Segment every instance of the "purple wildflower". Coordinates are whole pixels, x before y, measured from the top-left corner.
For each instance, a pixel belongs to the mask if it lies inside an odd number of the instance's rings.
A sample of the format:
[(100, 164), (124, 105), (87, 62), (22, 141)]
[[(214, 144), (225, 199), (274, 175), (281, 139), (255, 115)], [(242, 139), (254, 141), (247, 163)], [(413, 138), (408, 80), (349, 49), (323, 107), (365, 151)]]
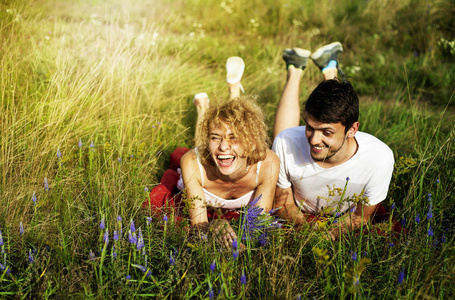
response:
[(432, 199), (432, 194), (430, 194), (432, 193), (428, 194), (428, 201), (430, 202)]
[(21, 221), (19, 225), (20, 225), (20, 235), (24, 235), (24, 229), (23, 224)]
[(239, 252), (238, 250), (233, 251), (235, 250), (232, 251), (233, 260), (236, 260), (238, 256)]
[(335, 217), (339, 217), (341, 215), (339, 211), (338, 210), (335, 214)]
[(103, 236), (103, 242), (106, 244), (110, 243), (109, 242), (109, 236), (107, 228)]
[(416, 223), (420, 223), (420, 217), (418, 213), (417, 212), (416, 217), (415, 219)]
[(427, 232), (428, 236), (433, 236), (434, 235), (434, 231), (431, 225), (430, 223), (430, 225)]
[(301, 300), (301, 296), (302, 295), (298, 294), (296, 300)]
[(131, 279), (131, 275), (128, 274), (125, 278), (125, 280), (130, 280)]
[(209, 299), (213, 299), (214, 297), (214, 292), (211, 286), (209, 284), (208, 293)]
[(351, 213), (356, 212), (354, 211), (358, 208), (355, 206), (353, 206), (350, 210)]
[(170, 265), (174, 266), (175, 264), (175, 260), (173, 256), (172, 252), (170, 252), (170, 257), (169, 261)]
[(93, 149), (94, 152), (94, 144), (92, 140), (89, 147)]
[(436, 183), (439, 184), (440, 182), (440, 180), (438, 179), (436, 179)]
[(406, 224), (406, 219), (404, 215), (403, 215), (400, 223), (401, 223), (402, 226), (405, 226)]
[(4, 245), (2, 234), (0, 229), (0, 247)]
[(351, 257), (353, 261), (356, 261), (357, 259), (357, 252), (351, 250), (350, 253), (351, 251)]
[(89, 257), (91, 261), (94, 261), (96, 257), (94, 253), (93, 254), (92, 250), (90, 250)]
[(441, 238), (441, 243), (445, 243), (446, 241), (446, 237), (444, 233)]
[(426, 215), (427, 219), (432, 219), (433, 215), (432, 213), (432, 209), (431, 204), (429, 208), (429, 209)]
[(149, 191), (148, 187), (145, 187), (144, 190), (147, 194)]
[(116, 259), (117, 255), (115, 245), (114, 243), (112, 250), (112, 255), (113, 259)]
[(58, 147), (57, 153), (57, 157), (60, 159), (62, 155), (62, 154), (59, 148)]
[(44, 189), (47, 193), (49, 191), (49, 187), (47, 177), (44, 177)]
[(346, 181), (349, 181), (351, 179), (348, 177), (346, 177)]
[(137, 242), (137, 238), (135, 232), (132, 233), (130, 229), (129, 232), (129, 242), (132, 244), (136, 244)]
[(32, 200), (34, 205), (36, 205), (37, 198), (35, 194), (36, 193), (33, 193)]
[[(145, 267), (141, 265), (132, 264), (132, 266), (137, 268), (143, 272), (144, 273), (146, 273), (147, 272), (147, 276), (150, 277), (151, 277), (152, 273), (150, 270), (149, 270)], [(147, 271), (148, 270), (148, 272)]]
[(0, 271), (5, 272), (6, 269), (6, 275), (9, 275), (11, 272), (10, 268), (0, 263)]
[(403, 265), (401, 269), (401, 270), (398, 276), (397, 283), (400, 284), (403, 282), (405, 274)]
[(237, 240), (234, 240), (232, 243), (232, 248), (235, 250), (237, 250), (238, 246), (238, 244)]
[(81, 148), (83, 145), (81, 138), (78, 143), (78, 147)]
[(116, 243), (119, 239), (119, 236), (117, 230), (114, 230), (113, 237), (113, 238)]
[(246, 279), (245, 273), (243, 268), (242, 270), (242, 273), (240, 279), (241, 284), (245, 285), (247, 280)]
[(152, 217), (147, 217), (147, 225), (150, 225), (152, 220)]
[(139, 229), (137, 241), (137, 245), (136, 243), (137, 250), (140, 250), (145, 246), (143, 237), (142, 232), (140, 227)]
[(30, 264), (34, 263), (35, 259), (32, 254), (31, 248), (30, 250), (29, 248), (29, 252), (28, 259), (29, 263), (32, 263)]
[(102, 218), (99, 226), (101, 230), (104, 230), (105, 228), (105, 217), (103, 216)]
[(215, 258), (210, 265), (210, 268), (211, 272), (214, 272), (216, 268), (216, 263)]
[(396, 208), (396, 204), (394, 202), (391, 207), (392, 211), (393, 210)]
[(394, 246), (394, 243), (392, 242), (390, 243), (389, 244), (390, 247)]
[(120, 161), (121, 163), (122, 159), (120, 157), (117, 159), (119, 163)]
[(163, 216), (163, 220), (166, 224), (168, 222), (168, 218), (166, 214)]
[(117, 216), (117, 221), (120, 222), (122, 222), (122, 219), (120, 215)]
[(132, 233), (136, 233), (134, 232), (136, 231), (133, 219), (131, 219), (130, 225), (130, 229)]

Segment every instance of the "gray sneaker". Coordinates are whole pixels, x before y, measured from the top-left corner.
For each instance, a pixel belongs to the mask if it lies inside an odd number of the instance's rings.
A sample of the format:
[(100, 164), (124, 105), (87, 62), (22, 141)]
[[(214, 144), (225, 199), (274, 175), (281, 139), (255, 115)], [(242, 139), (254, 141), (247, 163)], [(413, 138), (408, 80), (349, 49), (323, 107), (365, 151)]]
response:
[(287, 69), (290, 65), (292, 65), (296, 68), (302, 69), (302, 71), (306, 67), (309, 56), (310, 58), (311, 52), (305, 49), (297, 48), (288, 49), (290, 48), (283, 50), (283, 58), (286, 63), (286, 65)]
[(312, 55), (311, 53), (311, 58), (313, 61), (318, 67), (321, 70), (326, 67), (331, 60), (333, 60), (337, 61), (337, 67), (338, 65), (338, 55), (343, 52), (343, 48), (340, 42), (336, 42), (329, 44), (322, 47), (318, 49)]

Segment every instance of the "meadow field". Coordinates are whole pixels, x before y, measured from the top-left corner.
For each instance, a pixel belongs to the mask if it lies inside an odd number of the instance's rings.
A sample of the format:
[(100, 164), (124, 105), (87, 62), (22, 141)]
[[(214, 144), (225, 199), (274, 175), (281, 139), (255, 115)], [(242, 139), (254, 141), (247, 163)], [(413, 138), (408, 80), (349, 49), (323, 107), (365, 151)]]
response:
[[(323, 0), (319, 1), (303, 0), (122, 0), (0, 0), (0, 299), (108, 299), (112, 298), (199, 299), (455, 299), (455, 30), (453, 24), (455, 6), (452, 0)], [(229, 56), (241, 56), (247, 65), (241, 82), (247, 94), (255, 95), (265, 112), (271, 133), (275, 110), (286, 79), (285, 65), (281, 57), (284, 47), (298, 47), (313, 50), (332, 41), (340, 41), (344, 47), (340, 65), (360, 96), (360, 130), (376, 135), (393, 150), (396, 163), (388, 197), (383, 203), (392, 213), (389, 219), (348, 235), (335, 242), (327, 241), (323, 231), (314, 231), (308, 226), (297, 229), (284, 221), (282, 228), (261, 227), (268, 239), (257, 241), (255, 233), (245, 233), (240, 219), (234, 226), (246, 239), (247, 251), (221, 251), (217, 242), (194, 240), (187, 232), (187, 220), (175, 224), (172, 213), (153, 217), (141, 206), (168, 166), (170, 153), (177, 147), (193, 147), (196, 110), (192, 103), (194, 93), (207, 92), (212, 102), (227, 95), (225, 62)], [(322, 79), (319, 69), (310, 62), (304, 73), (301, 88), (301, 103)], [(393, 219), (404, 227), (401, 235), (393, 231)]]

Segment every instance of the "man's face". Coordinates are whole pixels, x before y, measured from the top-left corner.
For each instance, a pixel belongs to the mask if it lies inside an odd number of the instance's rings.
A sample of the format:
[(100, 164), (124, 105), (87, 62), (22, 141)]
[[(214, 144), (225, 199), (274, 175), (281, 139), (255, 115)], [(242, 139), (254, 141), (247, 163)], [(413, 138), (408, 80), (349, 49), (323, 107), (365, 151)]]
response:
[(348, 146), (346, 142), (350, 133), (345, 134), (345, 126), (340, 123), (321, 123), (317, 121), (310, 115), (306, 113), (305, 118), (306, 128), (305, 133), (310, 145), (310, 153), (313, 159), (317, 162), (335, 163), (343, 161), (350, 158), (346, 156), (349, 155)]

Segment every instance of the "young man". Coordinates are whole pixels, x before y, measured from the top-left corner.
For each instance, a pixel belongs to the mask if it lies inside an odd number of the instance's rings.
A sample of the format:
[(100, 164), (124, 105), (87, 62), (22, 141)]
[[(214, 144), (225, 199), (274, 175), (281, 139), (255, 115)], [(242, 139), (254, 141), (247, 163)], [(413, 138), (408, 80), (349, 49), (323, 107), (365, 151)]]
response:
[[(274, 142), (272, 148), (281, 160), (279, 178), (276, 191), (274, 207), (280, 208), (277, 212), (280, 217), (291, 220), (298, 224), (306, 223), (308, 215), (320, 214), (340, 216), (328, 231), (329, 237), (335, 239), (342, 233), (367, 223), (379, 203), (386, 198), (394, 164), (393, 154), (389, 147), (374, 136), (358, 131), (359, 100), (350, 83), (338, 80), (338, 55), (344, 50), (339, 42), (334, 42), (319, 49), (312, 54), (307, 50), (297, 48), (284, 50), (283, 56), (288, 70), (287, 82), (278, 106), (274, 127)], [(321, 70), (325, 79), (310, 95), (305, 105), (303, 116), (306, 126), (300, 126), (299, 86), (303, 71), (310, 57)], [(358, 201), (360, 196), (364, 197), (369, 201)]]

